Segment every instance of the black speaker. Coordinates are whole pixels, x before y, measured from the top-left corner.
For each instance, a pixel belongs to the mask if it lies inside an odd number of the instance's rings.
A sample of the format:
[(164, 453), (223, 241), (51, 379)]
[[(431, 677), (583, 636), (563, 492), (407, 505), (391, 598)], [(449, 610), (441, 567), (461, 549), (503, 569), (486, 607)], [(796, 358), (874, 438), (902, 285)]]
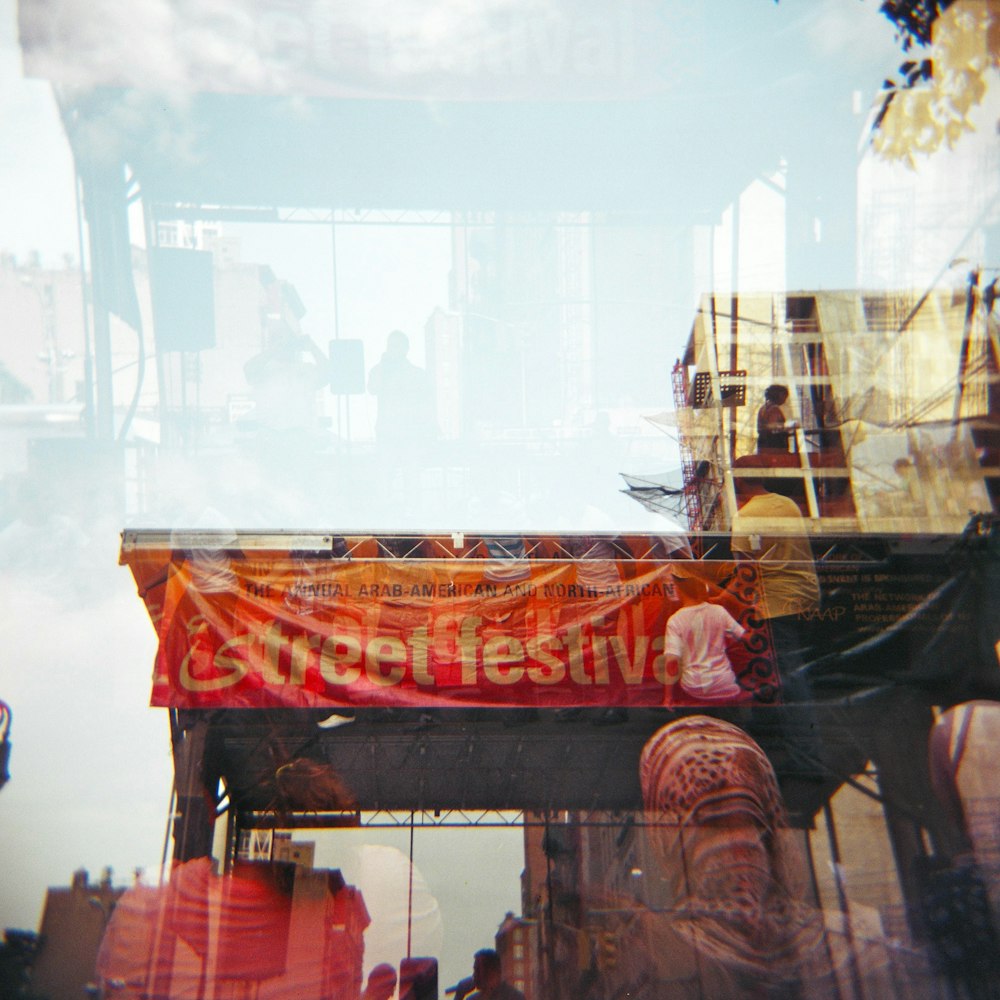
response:
[(328, 354), (330, 366), (330, 391), (336, 395), (364, 394), (365, 390), (365, 375), (363, 342), (359, 339), (338, 339), (330, 341)]
[(150, 285), (155, 336), (160, 350), (195, 352), (215, 346), (213, 259), (211, 252), (188, 249), (156, 247), (149, 251)]

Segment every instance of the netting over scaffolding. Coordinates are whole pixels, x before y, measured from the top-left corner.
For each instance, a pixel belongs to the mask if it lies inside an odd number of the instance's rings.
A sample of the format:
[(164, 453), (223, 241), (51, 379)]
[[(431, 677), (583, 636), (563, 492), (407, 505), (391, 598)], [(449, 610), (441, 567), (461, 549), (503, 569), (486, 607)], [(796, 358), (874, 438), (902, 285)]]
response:
[(1000, 465), (998, 449), (998, 321), (993, 312), (992, 286), (981, 294), (974, 274), (966, 287), (953, 291), (872, 293), (854, 291), (702, 298), (686, 352), (674, 371), (676, 422), (684, 454), (684, 489), (692, 499), (686, 511), (692, 528), (727, 529), (735, 510), (735, 494), (725, 478), (740, 457), (759, 454), (771, 489), (796, 498), (813, 531), (856, 529), (864, 531), (908, 530), (959, 532), (972, 514), (993, 510)]

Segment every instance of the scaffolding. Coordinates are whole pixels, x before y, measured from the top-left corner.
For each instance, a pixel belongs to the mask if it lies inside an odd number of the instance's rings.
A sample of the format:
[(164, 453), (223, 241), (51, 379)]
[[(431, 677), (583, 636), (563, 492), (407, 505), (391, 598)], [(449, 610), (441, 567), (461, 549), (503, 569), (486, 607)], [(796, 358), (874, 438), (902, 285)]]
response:
[[(734, 300), (734, 313), (721, 312), (713, 296), (705, 296), (697, 313), (685, 355), (674, 368), (672, 380), (681, 443), (688, 522), (692, 530), (728, 530), (736, 505), (732, 477), (742, 474), (732, 464), (742, 456), (757, 454), (766, 460), (753, 473), (798, 502), (810, 533), (899, 531), (903, 530), (961, 532), (971, 514), (993, 511), (1000, 491), (1000, 408), (998, 404), (998, 321), (993, 312), (994, 295), (972, 275), (967, 289), (924, 293), (844, 291), (742, 296)], [(758, 424), (759, 409), (769, 387), (786, 391), (782, 408), (786, 444), (762, 446)], [(705, 483), (718, 484), (724, 502), (707, 507)]]

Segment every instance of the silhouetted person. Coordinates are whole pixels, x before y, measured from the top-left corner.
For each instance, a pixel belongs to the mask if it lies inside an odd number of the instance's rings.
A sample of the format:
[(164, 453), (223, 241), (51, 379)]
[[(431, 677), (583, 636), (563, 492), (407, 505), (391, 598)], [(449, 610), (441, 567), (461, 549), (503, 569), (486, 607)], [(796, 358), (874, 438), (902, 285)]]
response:
[(764, 394), (764, 402), (757, 414), (757, 452), (776, 451), (787, 452), (789, 439), (795, 424), (789, 424), (783, 408), (789, 397), (789, 390), (785, 385), (774, 384), (767, 387)]
[(454, 994), (454, 1000), (465, 1000), (475, 990), (474, 978), (470, 976), (461, 980), (456, 984), (446, 990), (447, 994)]
[(469, 1000), (525, 1000), (524, 994), (503, 980), (499, 955), (492, 949), (482, 949), (474, 955), (473, 978), (476, 990), (469, 996)]
[(369, 974), (366, 986), (360, 1000), (391, 1000), (396, 990), (397, 977), (395, 968), (386, 962), (374, 967)]
[(388, 336), (385, 350), (380, 360), (370, 371), (367, 390), (377, 398), (376, 440), (383, 449), (401, 452), (405, 448), (427, 440), (432, 431), (430, 388), (425, 371), (408, 360), (409, 340), (401, 330), (393, 330)]

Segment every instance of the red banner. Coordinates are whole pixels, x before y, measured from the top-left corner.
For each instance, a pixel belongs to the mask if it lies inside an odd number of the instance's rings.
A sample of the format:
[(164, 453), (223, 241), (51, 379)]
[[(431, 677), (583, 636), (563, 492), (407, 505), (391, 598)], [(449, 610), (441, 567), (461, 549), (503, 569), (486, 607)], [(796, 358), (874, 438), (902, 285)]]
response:
[(779, 700), (779, 685), (765, 625), (755, 613), (756, 569), (751, 565), (733, 562), (533, 559), (329, 559), (272, 554), (235, 557), (167, 552), (159, 559), (135, 555), (127, 558), (159, 633), (152, 705), (176, 707), (499, 706), (565, 707), (569, 706), (767, 703)]

